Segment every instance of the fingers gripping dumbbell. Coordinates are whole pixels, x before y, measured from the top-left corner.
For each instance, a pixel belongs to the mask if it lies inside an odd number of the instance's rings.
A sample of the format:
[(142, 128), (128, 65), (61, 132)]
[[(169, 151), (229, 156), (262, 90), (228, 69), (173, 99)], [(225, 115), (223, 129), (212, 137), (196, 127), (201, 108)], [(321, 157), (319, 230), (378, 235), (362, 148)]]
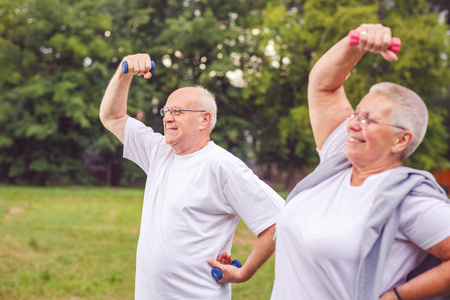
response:
[[(216, 267), (212, 269), (211, 272), (212, 277), (217, 281), (221, 279), (222, 279), (223, 275), (222, 271), (217, 267)], [(231, 265), (237, 267), (237, 268), (241, 268), (242, 266), (242, 264), (237, 260), (233, 260), (231, 263)]]
[[(359, 41), (360, 32), (359, 32), (355, 30), (350, 30), (349, 35), (348, 33), (349, 40), (349, 44), (350, 46), (354, 46), (358, 45)], [(397, 53), (400, 51), (401, 47), (401, 42), (400, 38), (394, 37), (391, 40), (391, 44), (389, 48), (388, 49), (395, 53)]]
[[(129, 73), (128, 72), (128, 65), (127, 61), (124, 61), (122, 64), (122, 72), (125, 74)], [(152, 59), (151, 63), (151, 67), (150, 72), (153, 74), (155, 70), (155, 63)]]

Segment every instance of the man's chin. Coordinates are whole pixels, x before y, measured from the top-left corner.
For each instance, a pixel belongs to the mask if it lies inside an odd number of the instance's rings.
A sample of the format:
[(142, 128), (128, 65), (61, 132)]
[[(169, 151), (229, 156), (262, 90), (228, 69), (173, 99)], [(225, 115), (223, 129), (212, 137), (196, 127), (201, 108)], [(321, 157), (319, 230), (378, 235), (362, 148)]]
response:
[(170, 146), (174, 146), (176, 143), (174, 139), (170, 138), (165, 137), (167, 138), (165, 140), (166, 144), (168, 144)]

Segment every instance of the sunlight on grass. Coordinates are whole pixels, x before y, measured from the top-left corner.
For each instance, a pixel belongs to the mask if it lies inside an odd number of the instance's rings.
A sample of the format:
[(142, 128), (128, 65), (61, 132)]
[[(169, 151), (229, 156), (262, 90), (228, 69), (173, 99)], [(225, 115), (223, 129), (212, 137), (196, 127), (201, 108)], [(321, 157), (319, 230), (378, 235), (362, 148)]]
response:
[[(47, 299), (134, 299), (134, 290), (135, 253), (139, 231), (143, 190), (126, 188), (70, 187), (40, 187), (0, 186), (0, 231), (2, 238), (0, 245), (0, 299)], [(249, 282), (233, 285), (233, 299), (269, 299), (273, 281), (273, 256), (255, 275)], [(232, 253), (234, 258), (244, 263), (253, 246), (256, 238), (241, 221), (236, 232)]]

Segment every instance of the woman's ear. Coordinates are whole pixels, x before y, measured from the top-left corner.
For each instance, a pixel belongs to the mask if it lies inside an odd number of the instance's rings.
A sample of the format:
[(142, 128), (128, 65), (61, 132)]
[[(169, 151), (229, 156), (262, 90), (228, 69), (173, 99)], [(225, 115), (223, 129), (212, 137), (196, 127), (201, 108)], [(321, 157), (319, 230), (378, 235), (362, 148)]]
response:
[(411, 142), (413, 138), (413, 134), (411, 131), (407, 131), (407, 130), (401, 132), (396, 139), (394, 144), (392, 148), (392, 151), (395, 153), (399, 153), (403, 151)]

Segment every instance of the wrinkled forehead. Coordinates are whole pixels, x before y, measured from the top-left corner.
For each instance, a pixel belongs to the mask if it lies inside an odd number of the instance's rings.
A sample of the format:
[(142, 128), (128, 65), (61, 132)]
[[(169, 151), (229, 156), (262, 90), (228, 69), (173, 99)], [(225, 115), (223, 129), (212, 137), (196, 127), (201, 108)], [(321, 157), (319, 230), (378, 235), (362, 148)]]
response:
[(185, 88), (181, 88), (173, 92), (168, 98), (166, 102), (165, 107), (169, 107), (190, 108), (194, 107), (197, 105), (198, 93), (197, 88), (187, 87)]

